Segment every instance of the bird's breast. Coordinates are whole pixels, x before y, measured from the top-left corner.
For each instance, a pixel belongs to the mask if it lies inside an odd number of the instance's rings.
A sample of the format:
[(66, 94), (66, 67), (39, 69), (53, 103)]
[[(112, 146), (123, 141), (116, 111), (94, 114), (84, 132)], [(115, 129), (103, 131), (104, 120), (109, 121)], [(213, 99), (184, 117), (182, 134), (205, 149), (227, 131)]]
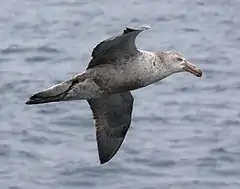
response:
[(124, 92), (136, 89), (141, 88), (157, 81), (157, 72), (154, 66), (156, 59), (151, 53), (146, 52), (142, 53), (142, 52), (137, 56), (127, 57), (111, 64), (100, 65), (92, 68), (92, 72), (95, 80), (99, 85), (110, 93), (117, 93)]
[(141, 88), (157, 81), (158, 80), (157, 76), (158, 74), (156, 69), (154, 66), (155, 57), (146, 57), (146, 55), (142, 55), (137, 57), (131, 59), (131, 58), (126, 61), (125, 60), (125, 64), (118, 64), (116, 73), (114, 76), (116, 87), (113, 88), (116, 89), (123, 89), (126, 91), (132, 90), (136, 89)]

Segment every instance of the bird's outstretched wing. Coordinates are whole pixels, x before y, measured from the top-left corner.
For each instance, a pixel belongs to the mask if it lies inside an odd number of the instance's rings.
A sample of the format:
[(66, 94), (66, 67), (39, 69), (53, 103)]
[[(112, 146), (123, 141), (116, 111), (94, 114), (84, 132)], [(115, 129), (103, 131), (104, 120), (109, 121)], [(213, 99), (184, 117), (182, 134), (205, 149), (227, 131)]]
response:
[(93, 117), (95, 121), (96, 131), (96, 135), (99, 157), (101, 164), (108, 162), (116, 153), (120, 147), (122, 143), (129, 128), (131, 121), (132, 110), (133, 104), (134, 99), (130, 92), (126, 92), (124, 93), (116, 94), (112, 95), (99, 99), (95, 99), (87, 100), (90, 106), (93, 113)]
[(137, 48), (135, 42), (135, 40), (139, 33), (140, 33), (145, 30), (150, 29), (150, 26), (143, 26), (139, 28), (126, 28), (121, 35), (116, 36), (105, 40), (101, 42), (93, 49), (92, 54), (92, 59), (89, 64), (87, 68), (88, 69), (101, 64), (108, 64), (114, 62), (116, 62), (117, 59), (127, 55), (133, 55), (137, 52)]

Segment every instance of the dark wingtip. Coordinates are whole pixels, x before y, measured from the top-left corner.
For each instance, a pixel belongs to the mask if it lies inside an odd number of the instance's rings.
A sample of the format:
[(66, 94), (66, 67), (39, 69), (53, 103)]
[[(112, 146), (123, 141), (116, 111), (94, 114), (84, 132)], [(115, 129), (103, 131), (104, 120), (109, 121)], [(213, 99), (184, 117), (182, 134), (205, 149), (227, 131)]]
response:
[(42, 97), (41, 93), (36, 93), (38, 94), (35, 94), (28, 99), (25, 103), (27, 105), (40, 104), (54, 102), (59, 100), (52, 98), (46, 98)]
[(33, 95), (29, 98), (30, 99), (26, 101), (25, 104), (29, 105), (34, 104), (36, 104), (37, 100), (39, 97), (38, 93)]
[(38, 98), (39, 95), (37, 94), (39, 93), (35, 94), (28, 99), (33, 100), (37, 98)]
[(109, 162), (111, 158), (100, 158), (100, 164), (105, 164)]
[(126, 28), (123, 33), (124, 34), (131, 33), (129, 32), (140, 31), (138, 32), (146, 30), (151, 29), (151, 26), (144, 24), (146, 25), (143, 25), (139, 27), (131, 28), (133, 27), (126, 27)]
[(30, 99), (29, 101), (28, 99), (25, 103), (25, 104), (30, 105), (31, 103)]
[(105, 164), (109, 162), (113, 157), (116, 153), (115, 151), (111, 153), (106, 153), (106, 151), (102, 151), (104, 152), (102, 153), (99, 152), (99, 158), (100, 164)]
[[(119, 145), (118, 148), (117, 148), (113, 151), (111, 152), (113, 153), (99, 153), (99, 158), (100, 164), (105, 164), (109, 162), (110, 162), (110, 161), (115, 155), (119, 149), (121, 145)], [(122, 140), (121, 143), (123, 142)]]
[(37, 104), (42, 103), (37, 100), (34, 100), (30, 98), (30, 99), (25, 102), (26, 106), (27, 105)]

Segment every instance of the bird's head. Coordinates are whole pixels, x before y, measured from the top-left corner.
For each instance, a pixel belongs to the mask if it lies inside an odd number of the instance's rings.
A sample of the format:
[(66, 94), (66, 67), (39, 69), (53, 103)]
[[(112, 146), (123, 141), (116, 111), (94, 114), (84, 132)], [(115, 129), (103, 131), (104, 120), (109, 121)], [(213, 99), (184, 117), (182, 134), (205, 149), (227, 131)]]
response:
[(189, 72), (193, 74), (198, 77), (201, 77), (202, 75), (202, 71), (196, 66), (185, 59), (180, 53), (176, 52), (173, 52), (169, 51), (168, 52), (164, 52), (164, 54), (162, 56), (167, 67), (173, 72), (185, 72), (183, 71)]

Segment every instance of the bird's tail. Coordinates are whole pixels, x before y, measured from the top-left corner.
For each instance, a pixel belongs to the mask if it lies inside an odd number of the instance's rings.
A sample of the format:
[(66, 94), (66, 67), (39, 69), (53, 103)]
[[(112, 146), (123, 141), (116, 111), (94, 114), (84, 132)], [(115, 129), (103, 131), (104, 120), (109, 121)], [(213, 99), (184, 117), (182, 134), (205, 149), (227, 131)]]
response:
[(73, 84), (72, 80), (68, 80), (68, 81), (63, 82), (59, 84), (53, 86), (47, 89), (37, 93), (31, 96), (27, 102), (26, 100), (26, 104), (30, 105), (33, 104), (40, 104), (44, 103), (55, 102), (60, 101), (64, 99), (64, 97), (71, 88), (71, 87)]

